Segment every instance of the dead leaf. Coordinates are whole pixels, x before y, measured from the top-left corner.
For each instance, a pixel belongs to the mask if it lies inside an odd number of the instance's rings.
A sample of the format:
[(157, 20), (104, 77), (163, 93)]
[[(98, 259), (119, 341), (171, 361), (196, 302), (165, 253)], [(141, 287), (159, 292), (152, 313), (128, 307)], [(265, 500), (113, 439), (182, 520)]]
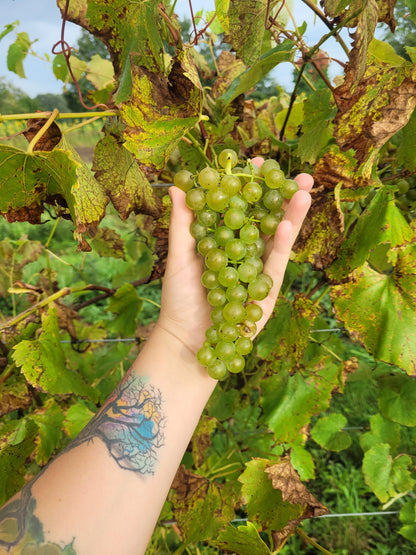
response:
[(204, 496), (208, 485), (208, 481), (205, 477), (197, 475), (186, 469), (185, 465), (180, 465), (178, 470), (172, 483), (172, 487), (176, 492), (176, 498), (178, 502), (183, 502), (193, 497), (200, 488), (204, 488)]
[[(52, 122), (50, 126), (37, 142), (33, 149), (35, 151), (52, 151), (60, 141), (62, 136), (60, 129), (56, 123)], [(40, 119), (29, 119), (27, 122), (27, 129), (22, 132), (28, 141), (29, 143), (42, 128), (48, 120), (38, 118)]]

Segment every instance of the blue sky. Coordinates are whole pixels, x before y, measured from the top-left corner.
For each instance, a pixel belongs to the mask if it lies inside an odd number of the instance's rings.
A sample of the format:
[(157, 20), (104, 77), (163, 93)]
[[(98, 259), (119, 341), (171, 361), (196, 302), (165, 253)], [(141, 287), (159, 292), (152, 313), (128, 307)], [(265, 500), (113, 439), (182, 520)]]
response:
[[(52, 57), (51, 52), (52, 45), (60, 38), (60, 13), (54, 0), (0, 0), (1, 7), (0, 14), (0, 33), (6, 24), (19, 20), (20, 24), (18, 30), (28, 32), (30, 40), (37, 40), (33, 45), (33, 50), (42, 58), (46, 52)], [(7, 70), (6, 59), (8, 47), (15, 37), (13, 32), (0, 41), (0, 77), (5, 77), (9, 82), (22, 89), (31, 96), (48, 92), (58, 93), (62, 91), (62, 84), (55, 79), (48, 62), (29, 56), (25, 64), (26, 79), (22, 79)], [(325, 33), (326, 29), (319, 21), (315, 21), (309, 10), (298, 0), (294, 0), (297, 7), (294, 12), (298, 25), (305, 19), (308, 23), (307, 42), (310, 46)], [(274, 72), (275, 79), (283, 86), (290, 86), (292, 70), (290, 64), (281, 64), (278, 70)], [(69, 44), (75, 45), (80, 32), (79, 27), (68, 23), (66, 27), (66, 39)], [(330, 55), (345, 61), (345, 56), (333, 39), (325, 47)], [(194, 12), (203, 7), (208, 10), (214, 8), (214, 0), (193, 0)], [(176, 7), (177, 13), (181, 16), (189, 14), (189, 7), (188, 0), (178, 0)], [(341, 71), (335, 65), (332, 76)]]

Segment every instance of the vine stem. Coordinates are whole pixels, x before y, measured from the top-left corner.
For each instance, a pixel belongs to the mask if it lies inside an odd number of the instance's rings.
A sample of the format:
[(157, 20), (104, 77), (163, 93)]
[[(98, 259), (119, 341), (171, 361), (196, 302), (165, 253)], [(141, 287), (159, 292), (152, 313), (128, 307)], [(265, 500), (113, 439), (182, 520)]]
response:
[(46, 122), (42, 127), (36, 134), (30, 142), (27, 149), (27, 153), (28, 155), (32, 155), (35, 147), (37, 143), (46, 132), (59, 114), (59, 110), (55, 108)]
[[(74, 119), (89, 118), (108, 117), (120, 115), (118, 110), (105, 110), (107, 111), (95, 112), (64, 113), (59, 113), (54, 119)], [(0, 123), (7, 121), (21, 120), (36, 119), (47, 119), (51, 117), (51, 111), (45, 112), (38, 112), (30, 113), (12, 114), (0, 115)]]
[(320, 545), (314, 540), (307, 535), (300, 527), (296, 528), (296, 531), (301, 538), (308, 543), (313, 546), (319, 551), (325, 554), (326, 555), (333, 555), (332, 553)]

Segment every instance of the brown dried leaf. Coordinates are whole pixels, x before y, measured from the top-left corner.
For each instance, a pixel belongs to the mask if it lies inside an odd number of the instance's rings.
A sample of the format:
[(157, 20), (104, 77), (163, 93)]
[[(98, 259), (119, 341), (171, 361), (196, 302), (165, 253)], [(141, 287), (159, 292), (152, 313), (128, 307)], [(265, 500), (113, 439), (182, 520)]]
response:
[(246, 67), (244, 63), (236, 58), (235, 54), (229, 51), (223, 50), (217, 59), (218, 75), (212, 87), (211, 94), (213, 98), (218, 98), (228, 89), (233, 80), (245, 71)]
[[(37, 142), (33, 150), (36, 151), (52, 151), (60, 141), (62, 136), (60, 129), (54, 121)], [(29, 119), (27, 122), (27, 129), (22, 132), (29, 143), (46, 123), (47, 119)]]
[(0, 417), (1, 417), (15, 410), (23, 410), (27, 408), (31, 405), (32, 401), (26, 382), (19, 382), (12, 385), (8, 385), (3, 388), (0, 398)]
[(193, 460), (196, 467), (200, 466), (204, 460), (206, 451), (211, 444), (211, 434), (215, 428), (217, 421), (215, 418), (204, 416), (200, 421), (196, 430), (193, 435), (192, 440), (192, 448)]
[(193, 497), (200, 488), (203, 488), (203, 495), (205, 495), (206, 489), (208, 486), (208, 481), (205, 477), (196, 475), (186, 469), (185, 465), (180, 465), (178, 470), (172, 483), (172, 487), (176, 492), (176, 500), (179, 502), (183, 502)]

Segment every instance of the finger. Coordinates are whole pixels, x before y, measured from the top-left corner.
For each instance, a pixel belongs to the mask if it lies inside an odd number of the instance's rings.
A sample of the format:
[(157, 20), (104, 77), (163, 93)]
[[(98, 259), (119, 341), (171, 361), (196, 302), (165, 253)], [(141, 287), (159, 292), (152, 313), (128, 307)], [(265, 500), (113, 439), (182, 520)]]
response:
[(300, 189), (310, 192), (310, 191), (313, 187), (314, 182), (313, 178), (310, 174), (304, 173), (303, 173), (296, 175), (295, 180), (298, 184)]
[(293, 244), (296, 239), (311, 204), (311, 197), (308, 191), (301, 189), (297, 191), (290, 201), (285, 213), (284, 220), (287, 220), (291, 222), (293, 227)]
[(169, 193), (172, 203), (169, 231), (169, 254), (179, 262), (185, 263), (195, 256), (195, 240), (192, 236), (189, 230), (190, 226), (193, 221), (193, 214), (186, 204), (185, 199), (185, 193), (179, 188), (173, 186), (169, 188)]

